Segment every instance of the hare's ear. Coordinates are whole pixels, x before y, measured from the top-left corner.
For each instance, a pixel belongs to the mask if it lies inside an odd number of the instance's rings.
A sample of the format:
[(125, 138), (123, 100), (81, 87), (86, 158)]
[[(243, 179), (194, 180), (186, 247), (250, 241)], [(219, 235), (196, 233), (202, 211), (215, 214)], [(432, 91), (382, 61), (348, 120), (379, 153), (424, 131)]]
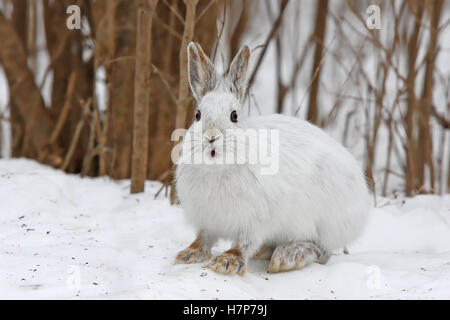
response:
[(236, 94), (238, 98), (241, 102), (244, 100), (247, 87), (246, 78), (249, 63), (250, 55), (250, 51), (248, 46), (244, 46), (239, 52), (233, 61), (230, 67), (229, 76), (232, 83), (232, 91)]
[(202, 99), (204, 95), (210, 91), (214, 90), (217, 83), (217, 74), (215, 70), (214, 66), (202, 49), (200, 45), (194, 42), (190, 42), (187, 49), (188, 53), (188, 66), (189, 84), (193, 94), (198, 103)]

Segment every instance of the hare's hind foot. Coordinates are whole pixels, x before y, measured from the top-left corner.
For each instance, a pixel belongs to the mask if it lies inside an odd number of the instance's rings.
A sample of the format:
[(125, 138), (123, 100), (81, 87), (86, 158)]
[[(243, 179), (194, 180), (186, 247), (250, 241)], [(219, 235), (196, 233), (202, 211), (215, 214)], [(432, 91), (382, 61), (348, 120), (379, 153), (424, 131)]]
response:
[(313, 242), (309, 241), (302, 242), (293, 242), (279, 246), (275, 250), (269, 264), (269, 272), (274, 273), (282, 272), (301, 269), (310, 264), (316, 262), (322, 264), (326, 264), (330, 258), (330, 254), (324, 251)]

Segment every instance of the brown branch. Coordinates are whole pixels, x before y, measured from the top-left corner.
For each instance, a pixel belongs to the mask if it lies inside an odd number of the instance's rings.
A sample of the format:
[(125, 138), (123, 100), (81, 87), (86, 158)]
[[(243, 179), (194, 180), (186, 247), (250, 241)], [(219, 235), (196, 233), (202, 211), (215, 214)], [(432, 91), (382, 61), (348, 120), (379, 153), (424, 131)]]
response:
[(161, 72), (156, 66), (152, 64), (152, 73), (153, 73), (159, 77), (161, 81), (164, 85), (168, 92), (172, 100), (175, 104), (175, 106), (178, 102), (177, 98), (174, 92), (173, 91), (172, 87), (167, 79), (163, 76)]
[(162, 26), (165, 29), (172, 35), (178, 39), (181, 40), (183, 39), (183, 36), (179, 33), (171, 26), (166, 23), (162, 20), (156, 15), (154, 15), (155, 22)]
[(315, 70), (312, 76), (309, 84), (297, 109), (294, 115), (297, 116), (301, 110), (303, 103), (306, 98), (307, 94), (310, 90), (313, 85), (314, 82), (317, 78), (322, 66), (325, 61), (325, 58), (335, 39), (336, 39), (336, 35), (335, 35), (330, 43), (330, 44), (323, 55), (319, 64)]
[(277, 32), (281, 25), (283, 14), (284, 13), (288, 3), (289, 3), (289, 0), (281, 0), (280, 7), (280, 11), (276, 20), (273, 25), (271, 30), (266, 40), (262, 51), (256, 63), (254, 70), (252, 74), (249, 78), (247, 90), (246, 95), (248, 95), (248, 93), (256, 78), (256, 76), (263, 61), (270, 43), (275, 36)]
[(82, 104), (83, 113), (77, 124), (75, 132), (72, 138), (71, 145), (70, 143), (69, 149), (66, 155), (63, 163), (61, 166), (61, 170), (65, 171), (67, 168), (71, 160), (74, 153), (83, 129), (86, 118), (89, 114), (92, 101), (91, 97), (87, 102), (83, 103)]
[(210, 0), (210, 2), (208, 4), (201, 12), (197, 17), (195, 21), (195, 24), (197, 24), (208, 11), (216, 2), (217, 4), (217, 0)]
[(187, 47), (189, 42), (192, 41), (194, 35), (195, 23), (196, 8), (198, 4), (198, 0), (184, 0), (186, 7), (186, 11), (185, 26), (180, 50), (180, 54), (179, 61), (180, 59), (179, 89), (176, 119), (175, 124), (175, 128), (184, 128), (185, 126), (188, 108), (188, 104), (190, 100), (190, 94), (188, 84), (188, 66)]
[(132, 162), (131, 179), (131, 194), (141, 193), (145, 191), (145, 181), (147, 176), (148, 158), (149, 113), (149, 82), (151, 74), (152, 36), (152, 26), (154, 13), (159, 0), (147, 0), (138, 10), (137, 30), (135, 80), (134, 118), (133, 137)]
[(446, 130), (450, 129), (450, 119), (446, 119), (446, 117), (445, 116), (440, 114), (436, 109), (435, 106), (432, 106), (431, 111), (431, 113), (433, 116), (442, 127)]
[(42, 162), (47, 156), (52, 146), (57, 143), (57, 141), (66, 122), (70, 111), (72, 107), (72, 100), (74, 96), (75, 91), (75, 87), (77, 74), (73, 71), (69, 79), (69, 83), (67, 89), (66, 97), (65, 102), (57, 120), (56, 124), (51, 134), (48, 142), (43, 151), (39, 156), (38, 161)]
[[(24, 122), (24, 137), (28, 136), (29, 140), (37, 153), (43, 152), (50, 136), (53, 125), (53, 121), (48, 110), (45, 106), (41, 95), (34, 81), (34, 77), (27, 63), (27, 56), (25, 50), (21, 41), (10, 22), (0, 13), (0, 37), (2, 44), (0, 47), (0, 56), (10, 87), (10, 98), (13, 103), (11, 104), (18, 109), (20, 115)], [(45, 159), (45, 162), (51, 164), (53, 160)]]
[(223, 8), (222, 13), (223, 11), (223, 16), (219, 29), (219, 21), (217, 21), (217, 28), (218, 26), (217, 35), (217, 39), (213, 50), (212, 51), (212, 55), (211, 55), (213, 63), (214, 62), (216, 58), (217, 52), (220, 42), (222, 38), (225, 27), (227, 16), (227, 1), (223, 1)]
[(166, 7), (170, 8), (169, 9), (180, 22), (180, 23), (184, 25), (185, 22), (183, 18), (177, 8), (167, 2), (167, 0), (162, 0), (162, 1)]
[(61, 132), (63, 127), (65, 124), (70, 111), (72, 107), (72, 100), (74, 96), (76, 80), (77, 76), (73, 71), (69, 79), (68, 87), (65, 102), (61, 111), (54, 129), (53, 130), (49, 140), (49, 144), (55, 144)]
[(327, 26), (328, 0), (317, 0), (317, 6), (315, 24), (315, 29), (311, 40), (315, 43), (315, 47), (313, 69), (311, 88), (309, 95), (309, 102), (307, 114), (307, 119), (314, 124), (318, 124), (319, 116), (319, 112), (318, 97), (320, 85), (320, 77), (323, 63), (324, 63), (323, 49)]
[(91, 113), (91, 120), (89, 130), (89, 134), (87, 150), (86, 152), (83, 160), (81, 176), (83, 177), (87, 175), (89, 175), (88, 174), (90, 170), (93, 157), (97, 154), (98, 154), (98, 148), (95, 148), (96, 129), (97, 119), (95, 119), (98, 114), (94, 109)]

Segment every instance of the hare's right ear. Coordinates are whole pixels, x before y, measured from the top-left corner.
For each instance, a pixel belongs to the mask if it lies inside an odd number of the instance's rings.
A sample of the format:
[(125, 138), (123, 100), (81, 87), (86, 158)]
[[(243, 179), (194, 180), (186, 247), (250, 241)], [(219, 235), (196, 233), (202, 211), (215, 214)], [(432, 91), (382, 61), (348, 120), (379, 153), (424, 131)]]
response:
[(200, 45), (194, 42), (190, 42), (187, 49), (188, 53), (188, 66), (189, 84), (193, 94), (198, 103), (202, 99), (205, 94), (211, 91), (216, 87), (217, 81), (217, 74), (215, 70), (214, 66), (202, 49)]

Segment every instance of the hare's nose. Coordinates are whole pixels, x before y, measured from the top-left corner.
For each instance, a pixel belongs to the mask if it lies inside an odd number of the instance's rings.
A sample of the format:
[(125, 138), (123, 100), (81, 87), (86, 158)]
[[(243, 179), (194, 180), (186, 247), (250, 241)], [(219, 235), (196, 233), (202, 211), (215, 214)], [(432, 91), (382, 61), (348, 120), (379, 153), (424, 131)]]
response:
[(207, 143), (213, 144), (213, 143), (218, 141), (221, 138), (222, 134), (218, 129), (212, 128), (211, 129), (207, 129), (204, 133), (204, 138)]

